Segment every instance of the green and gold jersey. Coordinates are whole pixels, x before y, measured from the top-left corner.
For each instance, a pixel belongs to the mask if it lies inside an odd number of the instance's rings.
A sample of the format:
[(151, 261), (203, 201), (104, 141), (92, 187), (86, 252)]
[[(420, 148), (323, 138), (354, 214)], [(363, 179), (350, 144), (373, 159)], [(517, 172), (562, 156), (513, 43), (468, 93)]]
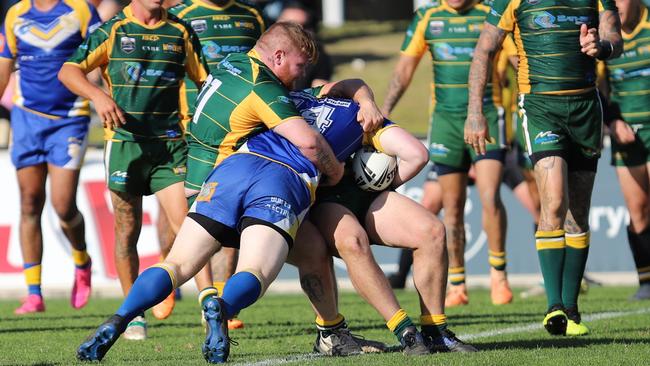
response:
[[(434, 111), (466, 111), (468, 102), (468, 77), (473, 53), (486, 17), (489, 11), (489, 7), (478, 4), (462, 12), (456, 11), (444, 1), (439, 5), (430, 5), (421, 7), (416, 11), (401, 48), (403, 54), (420, 58), (428, 49), (432, 58), (433, 70), (432, 97), (431, 102)], [(493, 85), (491, 77), (486, 86), (484, 104), (489, 107), (500, 104), (501, 92), (497, 85)], [(504, 51), (507, 47), (511, 54), (515, 52), (514, 45), (508, 40), (504, 45)]]
[[(274, 127), (289, 119), (302, 117), (291, 101), (288, 91), (270, 69), (259, 60), (259, 55), (254, 49), (245, 54), (239, 53), (230, 54), (212, 71), (197, 98), (195, 113), (187, 129), (187, 137), (190, 144), (197, 143), (218, 153), (215, 166), (238, 149), (249, 137)], [(190, 154), (189, 159), (193, 158)]]
[[(199, 38), (204, 56), (211, 71), (228, 53), (245, 53), (252, 49), (258, 39), (265, 30), (265, 24), (259, 12), (254, 8), (235, 0), (231, 0), (222, 7), (216, 5), (207, 0), (185, 0), (168, 11), (173, 14), (191, 26)], [(189, 115), (183, 117), (185, 125), (193, 114), (195, 101), (198, 91), (186, 78), (185, 84), (186, 89), (181, 96), (181, 104), (188, 107)]]
[(610, 99), (612, 104), (616, 104), (623, 118), (626, 122), (634, 124), (645, 123), (650, 124), (650, 17), (648, 8), (644, 6), (639, 24), (631, 33), (622, 33), (624, 44), (624, 51), (620, 58), (606, 61), (610, 91)]
[[(595, 59), (582, 53), (579, 41), (580, 28), (583, 23), (590, 28), (599, 28), (598, 0), (494, 0), (486, 22), (509, 32), (513, 32), (519, 60), (518, 75), (519, 93), (554, 94), (579, 94), (594, 89), (596, 78)], [(603, 9), (616, 11), (615, 0), (602, 0)]]
[(200, 45), (195, 34), (186, 24), (164, 11), (162, 20), (155, 25), (147, 26), (134, 17), (130, 5), (120, 13), (93, 32), (66, 63), (80, 67), (86, 74), (99, 66), (110, 91), (110, 95), (125, 114), (126, 124), (114, 130), (106, 130), (105, 139), (132, 141), (155, 138), (162, 139), (182, 137), (181, 118), (182, 112), (179, 105), (179, 92), (187, 75), (196, 83), (200, 85), (207, 76), (207, 66), (201, 55)]

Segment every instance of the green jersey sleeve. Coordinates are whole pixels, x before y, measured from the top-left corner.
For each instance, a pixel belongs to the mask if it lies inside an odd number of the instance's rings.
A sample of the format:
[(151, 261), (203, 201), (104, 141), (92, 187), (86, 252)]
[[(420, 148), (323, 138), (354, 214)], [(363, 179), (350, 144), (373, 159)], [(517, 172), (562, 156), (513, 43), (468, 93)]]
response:
[(401, 53), (411, 56), (420, 57), (427, 51), (427, 45), (425, 41), (425, 34), (427, 22), (424, 16), (425, 10), (421, 8), (416, 11), (410, 24), (406, 32), (404, 40), (401, 47)]
[(516, 20), (515, 10), (519, 7), (521, 0), (494, 0), (486, 19), (486, 22), (506, 31), (510, 32), (514, 31)]
[(295, 118), (302, 118), (300, 113), (296, 109), (290, 98), (287, 90), (280, 85), (274, 82), (264, 82), (255, 86), (252, 95), (252, 106), (258, 118), (270, 129), (275, 127), (288, 119)]

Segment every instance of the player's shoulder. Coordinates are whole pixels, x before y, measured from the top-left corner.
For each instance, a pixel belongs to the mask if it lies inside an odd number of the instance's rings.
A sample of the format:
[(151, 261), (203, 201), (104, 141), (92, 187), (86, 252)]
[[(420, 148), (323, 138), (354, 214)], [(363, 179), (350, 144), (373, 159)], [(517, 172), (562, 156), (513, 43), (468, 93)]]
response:
[(183, 18), (185, 16), (194, 9), (196, 8), (195, 4), (193, 0), (184, 0), (169, 9), (168, 10), (168, 14), (172, 14), (179, 18)]
[(432, 14), (444, 11), (446, 8), (442, 2), (438, 0), (433, 0), (417, 8), (414, 13), (414, 17), (420, 19), (425, 18), (432, 15)]
[(182, 31), (183, 35), (189, 37), (193, 32), (193, 30), (191, 26), (186, 21), (175, 14), (168, 12), (167, 15), (167, 23)]
[(31, 9), (32, 5), (30, 0), (21, 0), (11, 6), (10, 6), (6, 14), (6, 20), (15, 20), (17, 17), (26, 13)]
[(490, 13), (491, 8), (494, 1), (490, 0), (491, 1), (484, 1), (483, 3), (479, 3), (475, 5), (474, 9), (479, 12), (486, 14), (486, 15)]
[(257, 15), (261, 14), (261, 12), (259, 8), (258, 8), (256, 4), (250, 1), (242, 0), (233, 0), (233, 5), (248, 12), (253, 13)]

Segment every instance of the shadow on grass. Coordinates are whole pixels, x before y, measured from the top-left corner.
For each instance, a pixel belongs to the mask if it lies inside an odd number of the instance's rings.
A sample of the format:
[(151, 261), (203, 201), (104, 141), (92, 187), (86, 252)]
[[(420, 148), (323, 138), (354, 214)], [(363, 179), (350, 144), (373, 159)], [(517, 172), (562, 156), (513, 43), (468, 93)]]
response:
[(542, 339), (535, 339), (508, 341), (479, 343), (475, 345), (482, 351), (493, 350), (516, 349), (551, 348), (563, 348), (584, 347), (597, 345), (622, 344), (639, 344), (650, 345), (650, 339), (636, 338), (593, 338), (588, 336), (581, 338), (564, 338)]

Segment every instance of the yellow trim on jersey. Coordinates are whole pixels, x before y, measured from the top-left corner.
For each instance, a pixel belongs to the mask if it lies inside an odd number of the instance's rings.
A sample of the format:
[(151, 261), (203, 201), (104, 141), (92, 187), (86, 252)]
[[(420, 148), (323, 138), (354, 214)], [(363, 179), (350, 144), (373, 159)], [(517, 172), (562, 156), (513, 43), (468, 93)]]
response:
[(374, 132), (375, 133), (364, 134), (364, 144), (368, 145), (371, 144), (379, 152), (384, 153), (384, 149), (380, 141), (381, 135), (387, 130), (394, 127), (400, 127), (396, 124), (392, 124), (381, 128)]
[(563, 90), (559, 91), (552, 91), (538, 92), (535, 94), (554, 95), (578, 95), (586, 93), (594, 90), (597, 87), (592, 87), (580, 89)]
[[(270, 104), (268, 104), (258, 95), (254, 91), (248, 95), (240, 105), (245, 101), (249, 99), (251, 104), (252, 104), (251, 108), (255, 113), (259, 121), (263, 122), (270, 130), (285, 121), (290, 119), (297, 118), (302, 118), (300, 115), (292, 116), (282, 119), (270, 108)], [(235, 112), (233, 109), (233, 115)], [(239, 108), (238, 106), (235, 110)]]
[(13, 57), (15, 58), (17, 53), (17, 40), (15, 35), (13, 32), (13, 27), (16, 22), (17, 18), (25, 14), (30, 10), (31, 6), (31, 0), (23, 0), (10, 8), (9, 9), (4, 20), (5, 32), (5, 39), (6, 45), (9, 49)]
[[(144, 33), (133, 33), (119, 32), (114, 33), (117, 35), (142, 36), (150, 36), (153, 34), (149, 33), (150, 34)], [(156, 36), (161, 37), (171, 38), (178, 39), (182, 39), (185, 38), (181, 36), (162, 34), (158, 34), (157, 32)]]
[(186, 86), (185, 79), (180, 80), (179, 93), (179, 107), (180, 123), (184, 134), (187, 130), (187, 126), (192, 117), (189, 114), (189, 109), (190, 109), (187, 96), (187, 90)]
[(92, 16), (89, 6), (85, 1), (73, 0), (63, 0), (64, 3), (70, 7), (77, 13), (80, 24), (80, 31), (82, 38), (86, 39), (88, 29)]
[(193, 4), (187, 7), (178, 13), (177, 16), (178, 18), (183, 19), (184, 16), (191, 11), (198, 8), (199, 6), (200, 5), (196, 3), (198, 2), (194, 2)]
[(194, 135), (189, 130), (185, 133), (193, 138), (194, 138), (195, 142), (199, 144), (203, 147), (210, 150), (217, 152), (218, 150), (218, 148), (213, 147), (202, 142)]
[[(215, 124), (221, 128), (228, 133), (232, 131), (231, 130), (227, 128), (220, 123), (212, 117), (205, 113), (206, 112), (201, 111), (200, 114), (201, 115), (207, 118)], [(198, 139), (197, 140), (198, 142)]]
[(197, 0), (193, 0), (194, 2), (193, 6), (194, 5), (214, 10), (217, 10), (221, 11), (226, 9), (233, 5), (234, 1), (235, 0), (231, 0), (223, 6), (219, 6), (215, 4), (209, 3), (207, 1)]
[[(55, 120), (61, 119), (63, 117), (51, 115), (34, 110), (24, 106), (25, 105), (14, 104), (15, 107), (18, 107), (26, 111), (40, 116), (46, 118), (50, 119)], [(86, 114), (84, 115), (89, 115), (89, 112)]]
[(138, 61), (156, 63), (156, 62), (163, 63), (168, 63), (177, 65), (184, 66), (183, 63), (175, 62), (176, 61), (162, 60), (149, 59), (131, 58), (127, 57), (125, 58), (119, 57), (121, 58), (112, 58), (111, 56), (110, 60), (119, 61)]
[(432, 13), (438, 11), (442, 11), (438, 8), (428, 9), (419, 21), (407, 47), (401, 51), (401, 54), (421, 58), (427, 49), (427, 44), (425, 40), (425, 34), (426, 28), (429, 23), (429, 19)]
[(521, 3), (521, 0), (513, 0), (509, 2), (509, 3), (501, 17), (497, 25), (500, 28), (506, 31), (510, 32), (514, 30), (517, 22), (515, 12), (519, 7)]
[(110, 59), (108, 55), (110, 49), (107, 47), (110, 42), (110, 38), (101, 43), (101, 44), (88, 54), (88, 56), (80, 63), (78, 65), (85, 73), (89, 72), (100, 66), (104, 66), (108, 63)]
[(188, 153), (188, 155), (187, 155), (189, 159), (192, 159), (208, 165), (213, 166), (215, 165), (215, 163), (214, 161), (212, 162), (198, 158)]

